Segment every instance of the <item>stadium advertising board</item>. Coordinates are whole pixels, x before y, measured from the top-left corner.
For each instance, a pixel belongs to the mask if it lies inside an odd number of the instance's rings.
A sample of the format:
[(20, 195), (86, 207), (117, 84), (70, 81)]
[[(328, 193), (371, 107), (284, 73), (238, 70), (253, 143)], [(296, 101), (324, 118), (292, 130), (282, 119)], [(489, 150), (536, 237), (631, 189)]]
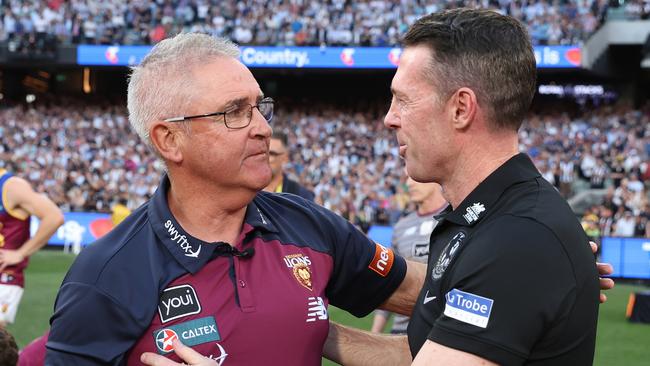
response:
[[(253, 47), (243, 46), (241, 50), (241, 59), (243, 63), (252, 68), (329, 68), (352, 69), (389, 69), (397, 67), (401, 53), (401, 48), (382, 47)], [(80, 66), (133, 66), (139, 64), (150, 50), (152, 46), (116, 46), (80, 45), (77, 49), (77, 61)], [(576, 46), (536, 46), (534, 50), (538, 68), (579, 68), (581, 63), (581, 49)]]
[(642, 279), (650, 279), (650, 238), (632, 238), (610, 237), (603, 237), (601, 245), (601, 261), (611, 263), (615, 269), (612, 277), (619, 278)]
[[(103, 236), (114, 227), (109, 214), (102, 213), (68, 212), (64, 214), (64, 223), (50, 239), (48, 245), (67, 246), (72, 248), (85, 246), (93, 242)], [(30, 226), (31, 235), (33, 236), (39, 225), (39, 220), (33, 216)]]

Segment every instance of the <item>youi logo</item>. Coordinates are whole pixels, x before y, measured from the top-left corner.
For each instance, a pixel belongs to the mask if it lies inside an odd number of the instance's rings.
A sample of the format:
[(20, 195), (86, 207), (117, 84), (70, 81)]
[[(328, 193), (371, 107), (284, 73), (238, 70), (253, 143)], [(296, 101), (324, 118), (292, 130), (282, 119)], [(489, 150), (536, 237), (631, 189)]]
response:
[(201, 313), (201, 306), (195, 289), (189, 284), (182, 285), (171, 287), (164, 290), (159, 300), (158, 309), (161, 323), (165, 323), (169, 321), (190, 315)]
[(486, 328), (489, 320), (494, 301), (491, 299), (455, 289), (453, 289), (446, 294), (446, 303), (444, 315), (475, 326)]

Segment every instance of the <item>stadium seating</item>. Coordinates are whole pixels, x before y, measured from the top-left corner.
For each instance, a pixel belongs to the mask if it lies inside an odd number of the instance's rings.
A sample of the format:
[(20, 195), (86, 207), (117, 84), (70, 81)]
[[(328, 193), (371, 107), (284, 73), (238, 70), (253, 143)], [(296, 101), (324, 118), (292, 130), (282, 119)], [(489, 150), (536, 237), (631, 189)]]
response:
[[(136, 208), (157, 189), (161, 168), (154, 155), (144, 147), (128, 124), (124, 105), (90, 106), (72, 101), (65, 102), (73, 107), (20, 105), (0, 110), (0, 120), (7, 121), (0, 129), (0, 135), (12, 137), (4, 140), (0, 146), (0, 159), (34, 183), (37, 190), (45, 192), (64, 210), (109, 212), (111, 206), (121, 198), (127, 199), (129, 208)], [(317, 117), (301, 106), (287, 106), (283, 103), (272, 123), (289, 132), (292, 157), (288, 173), (315, 192), (317, 202), (354, 221), (372, 224), (393, 224), (408, 206), (402, 167), (392, 132), (382, 125), (381, 108), (371, 108), (377, 112), (356, 113), (328, 106)], [(616, 221), (630, 211), (634, 217), (650, 218), (646, 185), (650, 180), (650, 106), (640, 110), (605, 106), (571, 116), (567, 114), (530, 114), (520, 132), (521, 149), (530, 155), (546, 179), (561, 188), (561, 182), (570, 178), (569, 195), (601, 183), (596, 188), (611, 187), (605, 203)], [(570, 175), (560, 169), (571, 162)], [(628, 178), (617, 177), (617, 169)]]
[[(381, 0), (355, 1), (334, 0), (325, 2), (272, 0), (220, 1), (209, 0), (165, 1), (87, 0), (39, 0), (27, 2), (14, 0), (4, 3), (0, 20), (0, 39), (20, 40), (24, 35), (48, 33), (53, 34), (62, 42), (76, 44), (152, 44), (182, 31), (198, 31), (230, 38), (240, 44), (269, 45), (341, 45), (386, 46), (397, 44), (399, 36), (421, 15), (452, 7), (486, 7), (515, 17), (527, 25), (534, 45), (580, 44), (597, 29), (607, 16), (610, 2), (603, 0), (565, 0), (552, 2), (543, 0), (520, 1), (516, 0), (400, 1)], [(650, 12), (650, 4), (641, 0), (631, 0), (612, 11), (613, 17), (635, 19), (647, 17)]]

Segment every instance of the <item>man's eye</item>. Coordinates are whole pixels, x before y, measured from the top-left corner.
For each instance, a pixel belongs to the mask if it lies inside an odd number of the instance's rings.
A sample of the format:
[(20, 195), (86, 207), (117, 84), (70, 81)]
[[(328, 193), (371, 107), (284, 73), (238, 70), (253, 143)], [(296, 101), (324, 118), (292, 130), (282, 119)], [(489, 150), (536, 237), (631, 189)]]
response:
[(245, 106), (238, 106), (230, 112), (228, 113), (232, 116), (236, 118), (243, 117), (246, 115), (247, 111)]

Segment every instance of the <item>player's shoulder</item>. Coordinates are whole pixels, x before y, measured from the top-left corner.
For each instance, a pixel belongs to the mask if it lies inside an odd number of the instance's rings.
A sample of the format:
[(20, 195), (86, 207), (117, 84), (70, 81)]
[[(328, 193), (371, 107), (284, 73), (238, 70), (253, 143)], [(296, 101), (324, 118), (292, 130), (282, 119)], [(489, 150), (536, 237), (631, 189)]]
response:
[(253, 201), (258, 208), (274, 219), (283, 218), (290, 218), (295, 225), (306, 223), (325, 218), (331, 219), (340, 217), (331, 211), (303, 197), (289, 193), (276, 193), (262, 191), (257, 194)]

